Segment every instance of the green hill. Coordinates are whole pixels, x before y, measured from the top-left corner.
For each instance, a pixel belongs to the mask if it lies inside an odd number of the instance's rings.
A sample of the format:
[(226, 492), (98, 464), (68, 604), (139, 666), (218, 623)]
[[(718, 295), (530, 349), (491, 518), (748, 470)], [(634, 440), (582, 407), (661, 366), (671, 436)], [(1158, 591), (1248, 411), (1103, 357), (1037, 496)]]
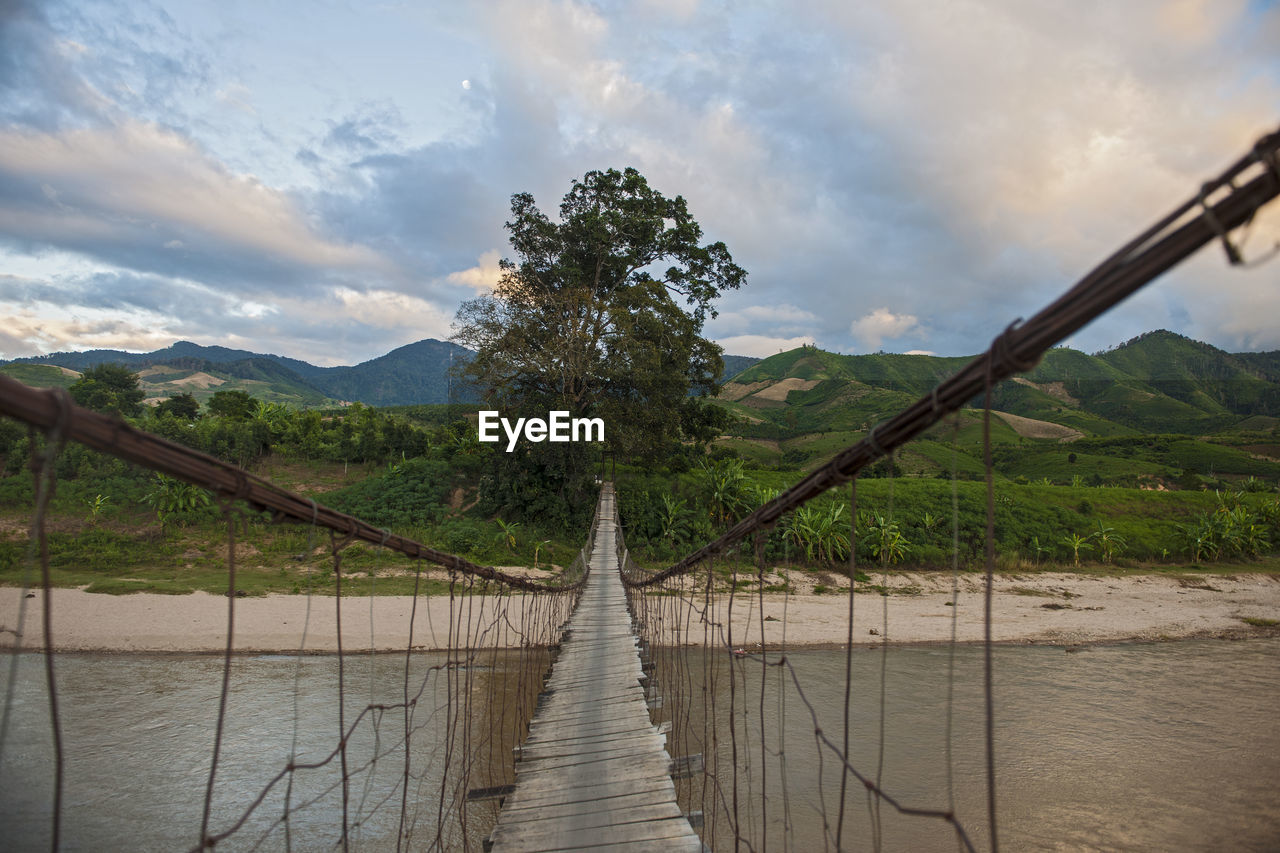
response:
[[(1063, 348), (1051, 349), (1031, 372), (999, 384), (993, 395), (992, 441), (1007, 447), (996, 467), (1005, 476), (1066, 482), (1169, 483), (1183, 477), (1280, 477), (1275, 460), (1246, 448), (1280, 419), (1280, 384), (1268, 371), (1280, 361), (1269, 354), (1233, 355), (1168, 332), (1154, 332), (1098, 356)], [(862, 436), (868, 429), (914, 402), (972, 359), (914, 355), (844, 355), (803, 347), (762, 360), (726, 383), (717, 402), (739, 419), (722, 444), (760, 464), (805, 468)], [(927, 475), (948, 472), (953, 465), (964, 475), (981, 469), (981, 416), (976, 408), (963, 416), (959, 434), (942, 424), (902, 452), (898, 464), (905, 473)], [(1145, 441), (1153, 436), (1176, 436), (1176, 441)]]
[(49, 364), (11, 363), (0, 365), (0, 373), (34, 387), (45, 388), (61, 387), (67, 388), (79, 378), (80, 372)]
[(354, 366), (329, 368), (311, 378), (312, 382), (331, 396), (378, 406), (468, 402), (474, 401), (478, 397), (467, 385), (450, 376), (451, 366), (463, 364), (472, 357), (471, 351), (452, 343), (426, 339), (396, 349), (382, 356)]
[[(1254, 363), (1211, 346), (1168, 331), (1160, 330), (1136, 338), (1113, 350), (1100, 355), (1100, 359), (1132, 376), (1141, 376), (1154, 390), (1203, 412), (1213, 419), (1237, 420), (1241, 416), (1280, 414), (1280, 384), (1264, 370), (1267, 362), (1260, 358)], [(1253, 354), (1260, 357), (1278, 354)]]
[(150, 365), (139, 369), (140, 385), (151, 402), (187, 392), (203, 403), (219, 391), (239, 390), (264, 401), (282, 403), (296, 407), (322, 407), (336, 405), (337, 401), (318, 390), (287, 367), (269, 359), (253, 358), (221, 364), (200, 358), (184, 357), (169, 363)]

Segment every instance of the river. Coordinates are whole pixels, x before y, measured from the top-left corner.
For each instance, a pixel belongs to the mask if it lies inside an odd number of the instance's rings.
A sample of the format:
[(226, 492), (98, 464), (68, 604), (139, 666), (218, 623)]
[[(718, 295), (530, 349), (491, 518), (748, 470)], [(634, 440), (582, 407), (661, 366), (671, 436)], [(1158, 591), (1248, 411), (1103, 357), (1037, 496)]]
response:
[[(1070, 652), (1060, 647), (1006, 646), (995, 648), (997, 795), (1000, 841), (1006, 850), (1280, 850), (1280, 639), (1106, 645)], [(56, 658), (66, 757), (63, 850), (186, 850), (198, 844), (221, 677), (221, 660), (214, 656), (63, 655)], [(819, 850), (838, 822), (839, 770), (826, 750), (820, 775), (812, 718), (794, 684), (797, 680), (828, 738), (842, 740), (844, 652), (791, 652), (790, 669), (684, 651), (688, 667), (661, 713), (676, 718), (671, 753), (702, 751), (726, 790), (737, 766), (740, 826), (766, 827), (771, 849)], [(931, 647), (856, 650), (850, 737), (852, 763), (906, 805), (944, 809), (952, 797), (959, 822), (980, 850), (988, 845), (980, 648)], [(220, 832), (240, 817), (294, 752), (299, 762), (322, 760), (333, 748), (337, 729), (337, 658), (262, 656), (236, 659), (210, 826)], [(48, 850), (53, 761), (41, 657), (23, 655), (12, 701), (12, 718), (0, 765), (0, 823), (4, 850)], [(349, 785), (354, 849), (394, 849), (403, 772), (404, 713), (394, 710), (369, 716), (350, 741), (351, 768), (365, 768), (375, 751), (381, 759)], [(412, 663), (411, 684), (427, 685), (414, 716), (409, 820), (417, 847), (434, 839), (449, 716), (438, 655), (419, 654)], [(955, 834), (941, 819), (900, 816), (882, 804), (878, 823), (861, 787), (855, 784), (845, 805), (844, 847), (864, 850), (877, 830), (887, 850), (956, 850)], [(334, 850), (342, 790), (336, 762), (296, 776), (290, 802), (316, 801), (290, 819), (290, 840), (294, 850)], [(350, 657), (345, 664), (348, 723), (366, 704), (403, 701), (403, 657)], [(220, 850), (284, 849), (282, 781)], [(482, 699), (502, 695), (518, 662), (498, 659), (471, 674), (472, 728), (483, 729)], [(714, 671), (715, 726), (679, 702), (681, 691), (700, 695), (703, 676)], [(946, 698), (953, 684), (952, 786), (947, 785)], [(707, 821), (718, 849), (732, 849), (732, 836), (724, 819)], [(491, 805), (472, 805), (475, 827), (491, 818)], [(500, 742), (485, 748), (493, 761), (511, 752)], [(885, 751), (879, 751), (882, 667)], [(700, 801), (702, 789), (682, 782), (685, 796)], [(767, 791), (767, 809), (746, 794)], [(715, 730), (714, 749), (696, 742)]]

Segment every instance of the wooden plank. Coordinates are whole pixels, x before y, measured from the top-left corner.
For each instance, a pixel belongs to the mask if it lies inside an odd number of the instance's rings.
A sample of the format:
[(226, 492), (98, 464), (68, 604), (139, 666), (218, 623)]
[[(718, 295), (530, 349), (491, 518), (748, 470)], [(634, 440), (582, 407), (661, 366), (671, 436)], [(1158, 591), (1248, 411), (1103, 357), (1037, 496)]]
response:
[(612, 801), (605, 803), (595, 801), (596, 808), (583, 808), (584, 803), (571, 810), (558, 810), (554, 812), (535, 810), (519, 823), (509, 823), (506, 832), (507, 837), (515, 837), (526, 832), (533, 834), (560, 829), (567, 821), (579, 829), (583, 829), (648, 821), (668, 820), (682, 816), (678, 806), (671, 802), (652, 802), (624, 805)]
[(490, 841), (497, 852), (586, 849), (681, 850), (702, 851), (702, 843), (678, 808), (665, 732), (653, 725), (647, 708), (654, 695), (641, 684), (648, 680), (617, 569), (612, 493), (605, 490), (587, 585), (568, 627), (524, 745), (519, 748), (515, 790), (505, 800)]
[[(503, 807), (512, 813), (511, 818), (538, 819), (569, 815), (590, 813), (616, 808), (620, 810), (636, 806), (670, 803), (669, 792), (656, 788), (651, 790), (646, 790), (609, 797), (598, 797), (584, 791), (581, 798), (565, 802), (535, 802), (508, 804)], [(531, 810), (529, 815), (519, 815), (521, 809)]]
[(579, 802), (594, 796), (601, 799), (653, 791), (674, 792), (674, 786), (669, 777), (664, 774), (660, 776), (646, 776), (578, 786), (531, 786), (525, 789), (518, 784), (515, 792), (505, 801), (503, 808), (504, 812), (509, 808), (514, 809), (528, 805)]
[[(655, 744), (659, 748), (666, 748), (666, 740), (661, 736), (651, 733), (635, 738), (595, 738), (587, 740), (578, 740), (555, 749), (533, 750), (520, 753), (527, 766), (531, 766), (534, 761), (557, 763), (568, 760), (578, 760), (634, 756), (653, 753)], [(517, 772), (523, 769), (517, 766)]]
[(565, 850), (586, 846), (611, 846), (628, 842), (646, 842), (654, 845), (651, 849), (660, 849), (664, 846), (656, 843), (693, 836), (688, 820), (678, 813), (676, 817), (642, 820), (630, 823), (617, 823), (598, 826), (577, 827), (568, 822), (561, 826), (540, 828), (527, 824), (508, 826), (498, 825), (493, 834), (494, 850)]
[[(538, 735), (531, 734), (521, 749), (535, 749), (597, 736), (621, 736), (634, 733), (637, 737), (641, 734), (629, 719), (621, 719), (584, 725), (571, 731), (555, 731), (549, 730)], [(650, 726), (642, 732), (665, 735), (668, 731), (657, 730)]]

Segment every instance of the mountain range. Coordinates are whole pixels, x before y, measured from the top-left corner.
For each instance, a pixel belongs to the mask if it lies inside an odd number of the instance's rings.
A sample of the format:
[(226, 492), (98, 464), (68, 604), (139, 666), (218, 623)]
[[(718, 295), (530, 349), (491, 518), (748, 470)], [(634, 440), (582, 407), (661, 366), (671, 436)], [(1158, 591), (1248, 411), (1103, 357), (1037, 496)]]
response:
[[(219, 390), (242, 390), (259, 399), (301, 406), (336, 405), (342, 402), (359, 402), (376, 406), (474, 402), (477, 398), (472, 390), (449, 373), (452, 366), (470, 360), (474, 352), (457, 344), (426, 338), (354, 366), (322, 367), (289, 357), (180, 341), (168, 347), (145, 353), (101, 349), (78, 352), (64, 352), (0, 362), (0, 372), (30, 384), (44, 387), (69, 386), (84, 369), (103, 363), (120, 363), (140, 373), (140, 384), (153, 401), (178, 393), (191, 393), (202, 402)], [(737, 373), (759, 360), (749, 356), (724, 356), (727, 377)]]
[[(1041, 424), (1020, 426), (1066, 436), (1115, 436), (1148, 433), (1208, 434), (1230, 429), (1270, 429), (1280, 422), (1280, 352), (1234, 353), (1161, 329), (1141, 335), (1113, 349), (1091, 355), (1067, 348), (1050, 349), (1032, 371), (1001, 384), (995, 391), (995, 406), (1003, 415)], [(149, 353), (102, 350), (67, 352), (0, 362), (0, 371), (36, 385), (69, 385), (84, 368), (107, 362), (123, 364), (139, 372), (145, 389), (153, 398), (186, 391), (205, 399), (218, 390), (238, 388), (264, 399), (313, 406), (355, 401), (378, 406), (475, 401), (475, 395), (449, 374), (451, 367), (474, 356), (469, 349), (447, 342), (427, 338), (353, 366), (322, 367), (289, 357), (182, 341)], [(843, 355), (805, 346), (764, 359), (725, 355), (727, 381), (718, 401), (739, 416), (745, 432), (764, 437), (868, 428), (922, 396), (969, 361), (970, 357), (885, 354)]]
[[(1049, 350), (1033, 370), (998, 385), (993, 391), (993, 442), (1018, 447), (1017, 461), (1008, 468), (1032, 476), (1070, 477), (1071, 472), (1116, 474), (1116, 458), (1147, 459), (1149, 471), (1134, 463), (1126, 473), (1166, 477), (1187, 469), (1276, 477), (1280, 470), (1280, 352), (1234, 354), (1171, 332), (1160, 330), (1141, 335), (1113, 349), (1092, 355), (1063, 347)], [(720, 442), (759, 463), (805, 465), (859, 438), (876, 424), (900, 412), (972, 359), (892, 354), (844, 355), (804, 347), (763, 359), (726, 383), (717, 402), (737, 416), (735, 425)], [(940, 425), (912, 447), (915, 474), (946, 471), (956, 460), (953, 448), (960, 447), (959, 465), (980, 470), (981, 400), (974, 400), (974, 409), (962, 412), (959, 445), (953, 443), (951, 428)], [(1097, 468), (1069, 467), (1065, 459), (1103, 450), (1111, 459)], [(1191, 443), (1156, 452), (1149, 436), (1188, 436)], [(1053, 461), (1053, 470), (1035, 468), (1031, 462), (1042, 456)]]
[(111, 350), (61, 352), (0, 363), (0, 371), (33, 385), (69, 385), (79, 371), (103, 363), (123, 364), (139, 373), (142, 386), (153, 399), (187, 391), (203, 401), (219, 390), (243, 390), (260, 399), (304, 406), (322, 406), (355, 401), (378, 406), (469, 401), (473, 396), (448, 375), (451, 364), (472, 358), (471, 351), (452, 343), (427, 338), (396, 349), (384, 355), (353, 366), (320, 367), (298, 359), (217, 346), (202, 346), (185, 340), (156, 351), (139, 353)]
[[(1003, 478), (1176, 488), (1196, 484), (1217, 489), (1222, 482), (1258, 477), (1271, 484), (1280, 478), (1280, 352), (1232, 353), (1162, 329), (1093, 355), (1066, 348), (1050, 349), (1035, 368), (994, 388), (990, 431), (997, 475)], [(902, 410), (966, 364), (972, 358), (890, 354), (844, 355), (805, 346), (764, 359), (726, 355), (725, 385), (715, 402), (736, 416), (716, 444), (761, 467), (808, 468), (866, 435), (868, 429)], [(473, 357), (469, 349), (427, 338), (354, 366), (322, 367), (288, 357), (182, 342), (147, 354), (105, 350), (60, 353), (0, 363), (0, 372), (36, 386), (70, 386), (85, 368), (105, 362), (123, 363), (139, 373), (142, 386), (153, 402), (186, 391), (205, 401), (219, 390), (243, 390), (257, 398), (300, 406), (328, 407), (355, 401), (377, 406), (475, 402), (477, 396), (450, 376), (450, 366)], [(981, 477), (984, 471), (982, 400), (977, 400), (953, 422), (938, 425), (897, 453), (892, 468), (907, 475)]]
[[(1137, 337), (1111, 350), (1093, 355), (1062, 347), (1049, 350), (1034, 369), (996, 388), (994, 408), (1019, 417), (1054, 423), (1083, 435), (1162, 433), (1200, 434), (1240, 428), (1247, 420), (1267, 429), (1280, 414), (1280, 352), (1233, 354), (1163, 329)], [(840, 355), (805, 346), (764, 360), (737, 375), (725, 387), (720, 397), (746, 418), (760, 421), (831, 428), (863, 428), (895, 413), (923, 395), (965, 365), (972, 358), (890, 354)]]

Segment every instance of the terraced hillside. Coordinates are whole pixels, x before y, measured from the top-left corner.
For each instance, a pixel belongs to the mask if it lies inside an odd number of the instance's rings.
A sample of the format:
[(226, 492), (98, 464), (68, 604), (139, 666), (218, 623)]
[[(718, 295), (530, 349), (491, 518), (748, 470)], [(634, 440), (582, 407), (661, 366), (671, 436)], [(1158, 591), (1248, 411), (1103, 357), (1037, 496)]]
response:
[[(1004, 476), (1067, 482), (1074, 480), (1159, 487), (1252, 476), (1274, 480), (1280, 477), (1280, 453), (1272, 453), (1280, 420), (1280, 359), (1268, 353), (1235, 355), (1172, 333), (1160, 330), (1137, 338), (1111, 351), (1093, 356), (1066, 348), (1052, 349), (1032, 372), (1003, 383), (994, 392), (992, 438), (999, 448), (997, 466)], [(718, 401), (737, 417), (737, 423), (719, 444), (759, 464), (802, 468), (861, 437), (867, 430), (922, 396), (971, 359), (885, 354), (847, 356), (804, 347), (764, 359), (725, 384)], [(959, 427), (939, 427), (901, 453), (896, 464), (904, 474), (980, 473), (981, 415), (975, 407), (962, 413)]]
[[(186, 358), (167, 364), (155, 364), (135, 369), (139, 376), (139, 385), (146, 394), (145, 403), (154, 404), (174, 395), (189, 393), (203, 404), (218, 391), (240, 390), (266, 402), (283, 403), (298, 407), (333, 406), (338, 402), (303, 381), (294, 373), (275, 362), (263, 359), (252, 359), (220, 364), (201, 359)], [(0, 365), (0, 372), (36, 387), (68, 387), (80, 377), (80, 371), (51, 364), (17, 363)]]

